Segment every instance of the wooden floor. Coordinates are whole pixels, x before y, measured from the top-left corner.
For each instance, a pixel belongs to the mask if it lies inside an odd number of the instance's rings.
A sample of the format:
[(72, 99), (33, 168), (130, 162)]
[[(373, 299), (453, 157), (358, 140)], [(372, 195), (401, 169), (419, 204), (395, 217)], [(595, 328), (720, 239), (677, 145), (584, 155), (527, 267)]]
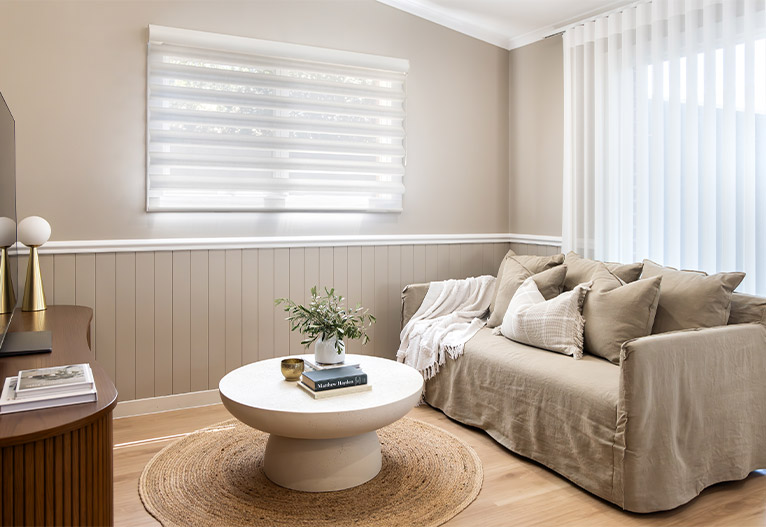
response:
[[(485, 474), (483, 487), (476, 501), (445, 525), (452, 527), (485, 527), (519, 525), (718, 525), (735, 526), (766, 525), (766, 471), (755, 472), (743, 481), (721, 484), (711, 487), (690, 503), (672, 511), (645, 515), (627, 513), (608, 503), (593, 496), (544, 467), (513, 454), (496, 443), (484, 433), (449, 420), (440, 411), (424, 406), (412, 410), (409, 416), (437, 425), (463, 439), (475, 449), (482, 461)], [(119, 526), (159, 525), (143, 508), (137, 492), (138, 480), (144, 466), (152, 456), (173, 440), (196, 429), (231, 418), (223, 406), (219, 405), (119, 419), (114, 421), (115, 524)]]

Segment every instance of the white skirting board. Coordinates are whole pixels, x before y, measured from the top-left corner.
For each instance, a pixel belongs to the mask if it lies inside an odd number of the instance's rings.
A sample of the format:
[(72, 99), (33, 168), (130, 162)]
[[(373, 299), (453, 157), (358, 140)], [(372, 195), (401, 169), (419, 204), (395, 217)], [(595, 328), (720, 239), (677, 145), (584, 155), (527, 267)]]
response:
[(209, 390), (164, 396), (118, 402), (113, 414), (113, 418), (121, 418), (154, 413), (205, 406), (221, 403), (221, 401), (218, 389)]

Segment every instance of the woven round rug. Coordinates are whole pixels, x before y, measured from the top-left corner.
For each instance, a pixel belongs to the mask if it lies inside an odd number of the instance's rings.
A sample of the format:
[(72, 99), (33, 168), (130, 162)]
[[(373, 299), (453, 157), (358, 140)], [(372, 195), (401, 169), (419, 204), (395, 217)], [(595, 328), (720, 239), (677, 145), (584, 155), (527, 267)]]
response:
[(382, 453), (382, 470), (377, 476), (363, 485), (341, 491), (314, 493), (286, 489), (271, 482), (263, 473), (263, 457), (268, 435), (233, 419), (195, 432), (167, 446), (146, 465), (139, 481), (139, 493), (146, 510), (165, 526), (214, 525), (239, 526), (309, 526), (313, 527), (368, 526), (438, 526), (449, 520), (469, 505), (479, 493), (483, 480), (482, 465), (475, 451), (463, 441), (446, 431), (418, 420), (406, 417), (378, 431)]

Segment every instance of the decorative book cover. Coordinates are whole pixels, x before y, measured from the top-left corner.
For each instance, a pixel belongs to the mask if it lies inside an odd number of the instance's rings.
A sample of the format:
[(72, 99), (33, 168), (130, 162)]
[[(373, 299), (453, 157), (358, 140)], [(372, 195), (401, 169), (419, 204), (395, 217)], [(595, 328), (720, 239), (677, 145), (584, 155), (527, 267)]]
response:
[(94, 387), (91, 369), (87, 363), (34, 369), (21, 370), (18, 375), (18, 381), (16, 391), (18, 398), (32, 397), (45, 394), (60, 393), (67, 393), (77, 391), (84, 391)]
[(360, 368), (349, 366), (344, 367), (317, 371), (305, 371), (301, 377), (301, 381), (310, 388), (315, 391), (331, 390), (351, 386), (362, 385), (367, 384), (367, 374), (363, 372)]
[(366, 384), (355, 385), (336, 389), (320, 391), (314, 391), (302, 382), (298, 382), (297, 385), (315, 399), (320, 399), (367, 391), (372, 391), (372, 385)]

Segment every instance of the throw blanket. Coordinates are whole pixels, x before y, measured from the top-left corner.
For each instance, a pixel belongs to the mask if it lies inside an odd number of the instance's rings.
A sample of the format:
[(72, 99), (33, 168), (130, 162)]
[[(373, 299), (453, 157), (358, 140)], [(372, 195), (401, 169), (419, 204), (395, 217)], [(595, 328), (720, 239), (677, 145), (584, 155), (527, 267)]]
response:
[(461, 280), (450, 280), (430, 283), (428, 291), (419, 309), (403, 329), (400, 335), (401, 344), (396, 359), (420, 371), (426, 381), (434, 376), (445, 362), (447, 354), (453, 359), (462, 355), (465, 343), (472, 337), (487, 323), (480, 319), (488, 309), (494, 289), (495, 278), (489, 275)]

